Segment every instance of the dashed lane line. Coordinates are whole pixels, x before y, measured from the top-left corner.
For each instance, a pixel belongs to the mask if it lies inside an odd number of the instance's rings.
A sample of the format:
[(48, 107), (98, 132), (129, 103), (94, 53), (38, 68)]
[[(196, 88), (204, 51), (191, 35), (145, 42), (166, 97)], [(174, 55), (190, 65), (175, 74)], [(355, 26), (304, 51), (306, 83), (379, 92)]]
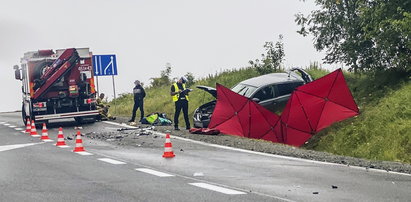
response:
[(13, 128), (17, 131), (23, 131), (23, 129), (21, 128)]
[(202, 183), (188, 183), (191, 185), (206, 189), (222, 193), (230, 195), (236, 195), (245, 194), (247, 193), (243, 192), (235, 190), (222, 187), (213, 185), (212, 184)]
[(73, 153), (77, 153), (77, 154), (85, 156), (90, 155), (94, 155), (92, 153), (86, 152), (75, 152)]
[(9, 150), (21, 148), (29, 146), (37, 145), (38, 144), (42, 144), (42, 142), (38, 143), (34, 143), (20, 144), (10, 145), (6, 145), (0, 146), (0, 152), (6, 151)]
[(135, 170), (146, 173), (160, 177), (172, 177), (175, 176), (167, 173), (165, 173), (161, 172), (146, 168), (139, 168), (135, 169)]
[(7, 126), (11, 128), (16, 128), (18, 126), (11, 125)]
[(107, 158), (99, 158), (98, 160), (112, 164), (117, 165), (127, 164), (124, 162), (118, 161), (113, 159)]
[(3, 123), (4, 126), (9, 126), (11, 125), (7, 123)]

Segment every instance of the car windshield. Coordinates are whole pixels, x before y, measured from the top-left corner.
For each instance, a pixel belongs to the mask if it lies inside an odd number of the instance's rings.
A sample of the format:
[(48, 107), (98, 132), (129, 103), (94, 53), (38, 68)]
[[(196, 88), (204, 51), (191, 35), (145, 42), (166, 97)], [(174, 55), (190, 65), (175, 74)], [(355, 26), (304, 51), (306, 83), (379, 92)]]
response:
[(257, 88), (253, 86), (245, 85), (240, 83), (238, 84), (232, 88), (232, 92), (233, 91), (237, 93), (246, 97), (250, 97), (254, 92)]

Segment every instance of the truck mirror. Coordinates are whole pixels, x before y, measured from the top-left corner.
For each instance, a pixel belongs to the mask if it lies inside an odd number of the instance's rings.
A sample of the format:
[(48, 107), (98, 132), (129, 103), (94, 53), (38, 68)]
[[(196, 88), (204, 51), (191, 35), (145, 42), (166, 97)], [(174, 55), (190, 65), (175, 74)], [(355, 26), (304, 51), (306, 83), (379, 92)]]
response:
[(22, 80), (21, 75), (21, 73), (18, 65), (16, 65), (13, 67), (15, 70), (15, 79), (18, 80)]

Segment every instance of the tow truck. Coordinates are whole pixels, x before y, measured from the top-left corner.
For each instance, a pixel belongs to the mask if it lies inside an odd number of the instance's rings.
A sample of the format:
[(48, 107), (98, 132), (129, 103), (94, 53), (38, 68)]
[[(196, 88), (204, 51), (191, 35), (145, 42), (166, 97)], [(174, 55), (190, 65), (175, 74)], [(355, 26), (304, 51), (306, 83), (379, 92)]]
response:
[(99, 113), (96, 107), (96, 94), (92, 64), (92, 54), (88, 48), (70, 48), (66, 49), (58, 49), (54, 51), (50, 49), (26, 52), (21, 59), (21, 65), (14, 65), (15, 75), (15, 79), (22, 81), (22, 117), (24, 124), (27, 118), (34, 120), (38, 123), (45, 122), (55, 119), (73, 118), (80, 123), (89, 122), (95, 122)]

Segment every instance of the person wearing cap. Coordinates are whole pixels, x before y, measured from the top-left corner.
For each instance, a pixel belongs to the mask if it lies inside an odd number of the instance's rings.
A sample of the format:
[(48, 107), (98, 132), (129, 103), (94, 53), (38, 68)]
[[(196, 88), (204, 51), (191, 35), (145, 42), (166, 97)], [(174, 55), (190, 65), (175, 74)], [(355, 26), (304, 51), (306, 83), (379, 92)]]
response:
[(188, 106), (189, 98), (188, 93), (192, 90), (187, 88), (186, 88), (185, 84), (188, 80), (184, 77), (181, 77), (178, 81), (171, 86), (171, 90), (170, 94), (175, 105), (174, 122), (175, 130), (179, 130), (178, 124), (178, 120), (181, 109), (183, 112), (184, 117), (186, 125), (186, 129), (190, 129), (190, 124), (188, 116)]
[(139, 107), (140, 111), (140, 123), (144, 116), (144, 102), (143, 100), (146, 95), (146, 94), (139, 80), (137, 80), (134, 82), (135, 86), (133, 89), (134, 99), (134, 104), (132, 114), (132, 116), (129, 122), (135, 122), (136, 112)]

